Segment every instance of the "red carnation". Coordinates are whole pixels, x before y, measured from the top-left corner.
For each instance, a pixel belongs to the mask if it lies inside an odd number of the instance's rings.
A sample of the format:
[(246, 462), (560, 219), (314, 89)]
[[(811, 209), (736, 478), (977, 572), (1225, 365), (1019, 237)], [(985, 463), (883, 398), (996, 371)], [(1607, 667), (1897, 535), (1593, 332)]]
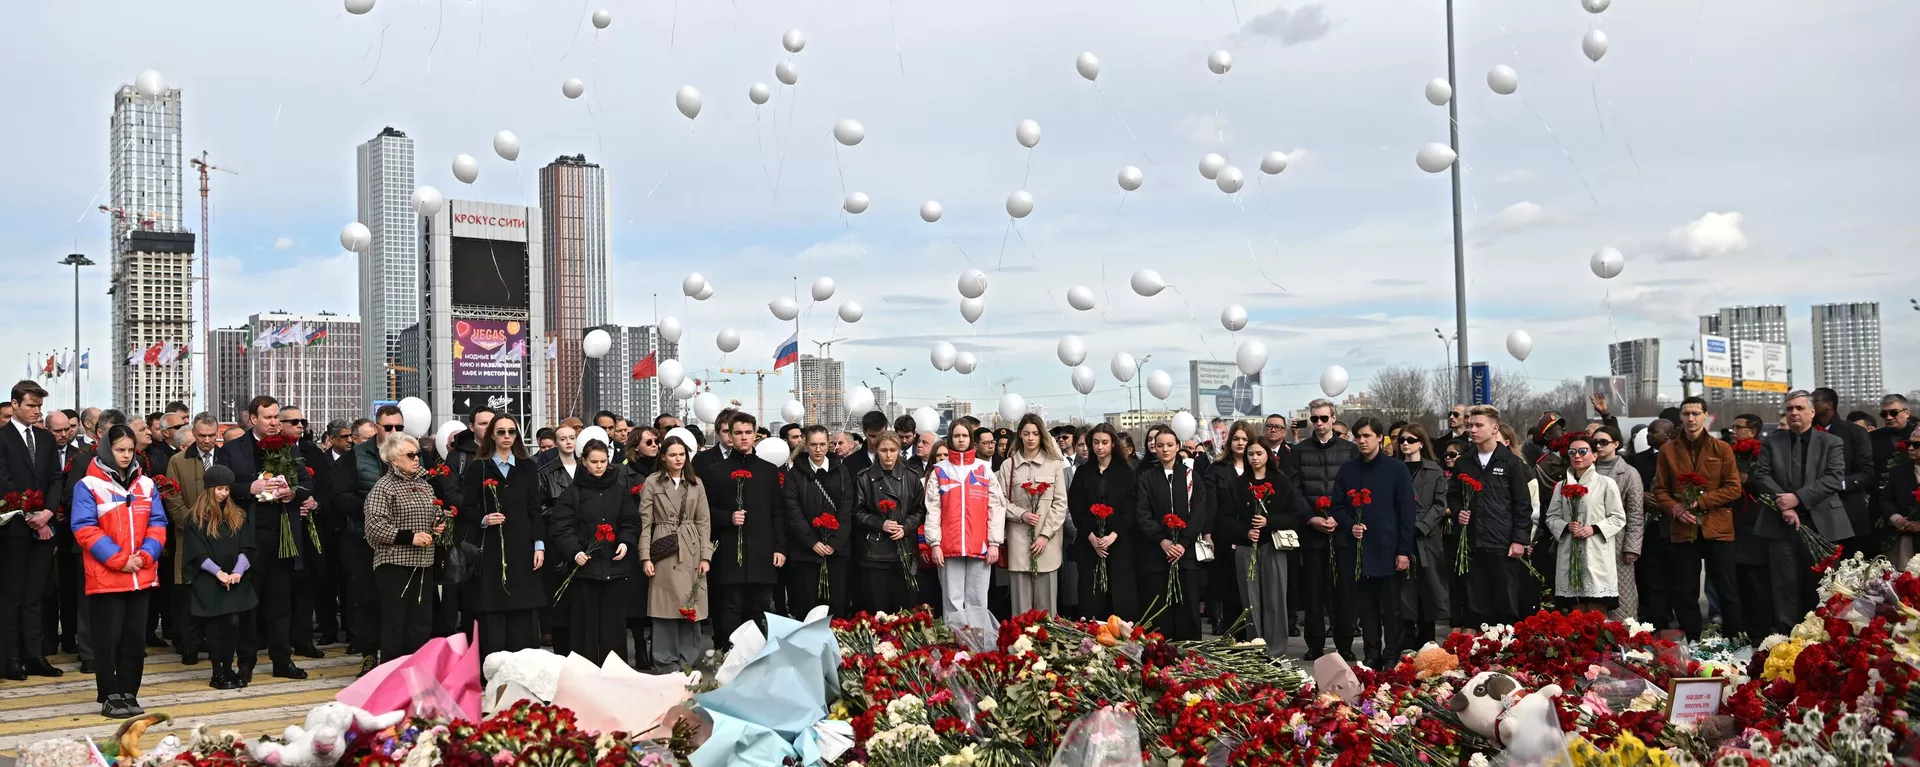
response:
[(1326, 496), (1321, 496), (1315, 499), (1315, 508), (1319, 511), (1324, 512), (1330, 509), (1332, 505), (1331, 497)]
[(1026, 482), (1019, 485), (1029, 496), (1039, 496), (1044, 494), (1051, 487), (1050, 483), (1044, 482)]
[(1257, 485), (1254, 485), (1249, 488), (1253, 496), (1258, 500), (1263, 500), (1273, 495), (1275, 491), (1270, 482), (1264, 482)]
[(734, 470), (730, 475), (730, 478), (737, 481), (747, 480), (752, 478), (752, 471), (744, 469)]
[(682, 618), (689, 621), (693, 621), (697, 620), (697, 612), (694, 608), (684, 607), (679, 609), (679, 613)]
[(615, 540), (615, 532), (612, 525), (603, 523), (597, 526), (594, 537), (595, 541), (611, 543)]
[(1476, 492), (1484, 491), (1484, 485), (1479, 480), (1472, 476), (1467, 474), (1461, 473), (1458, 477), (1462, 485), (1468, 489)]
[(1089, 512), (1098, 519), (1105, 520), (1112, 516), (1114, 509), (1109, 505), (1101, 503), (1091, 504)]
[(811, 524), (814, 528), (826, 531), (836, 531), (840, 528), (840, 524), (836, 517), (830, 514), (824, 513), (811, 520)]
[(1757, 458), (1763, 449), (1763, 443), (1757, 439), (1747, 438), (1735, 442), (1731, 449), (1740, 457), (1750, 459)]
[(1569, 482), (1562, 485), (1560, 493), (1564, 498), (1573, 499), (1578, 499), (1589, 494), (1589, 489), (1583, 485), (1575, 483)]
[(483, 480), (482, 484), (484, 488), (491, 490), (496, 489), (499, 485), (498, 479), (488, 478)]
[(630, 490), (631, 494), (637, 497), (641, 495), (644, 487), (644, 483), (636, 483)]
[(891, 512), (897, 508), (897, 503), (890, 499), (882, 499), (876, 502), (876, 507), (881, 513), (886, 514)]
[(1188, 525), (1184, 519), (1175, 514), (1169, 513), (1164, 516), (1162, 521), (1164, 526), (1170, 531), (1177, 532), (1186, 529)]

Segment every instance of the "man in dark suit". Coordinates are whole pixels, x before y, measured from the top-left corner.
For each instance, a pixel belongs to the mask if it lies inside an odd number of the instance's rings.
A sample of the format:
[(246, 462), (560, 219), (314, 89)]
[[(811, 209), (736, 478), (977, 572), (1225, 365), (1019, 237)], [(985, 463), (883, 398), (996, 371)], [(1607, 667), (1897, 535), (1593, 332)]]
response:
[(1754, 532), (1769, 542), (1769, 563), (1772, 568), (1772, 625), (1774, 633), (1785, 633), (1798, 618), (1814, 607), (1813, 581), (1804, 577), (1809, 559), (1795, 532), (1802, 524), (1810, 524), (1829, 541), (1847, 540), (1855, 535), (1840, 493), (1846, 476), (1846, 448), (1841, 438), (1813, 428), (1814, 411), (1809, 392), (1798, 390), (1787, 394), (1784, 412), (1786, 427), (1769, 434), (1763, 442), (1763, 450), (1753, 469), (1752, 487), (1755, 493), (1771, 497), (1777, 513), (1760, 513)]
[(1873, 492), (1873, 507), (1878, 508), (1880, 491), (1880, 486), (1888, 482), (1892, 462), (1900, 451), (1896, 449), (1896, 443), (1906, 441), (1912, 429), (1912, 419), (1907, 398), (1900, 394), (1888, 394), (1881, 399), (1881, 411), (1883, 427), (1870, 433), (1873, 457), (1872, 464), (1876, 479), (1876, 486)]
[(1681, 595), (1676, 584), (1681, 576), (1674, 569), (1670, 524), (1665, 511), (1653, 502), (1653, 487), (1663, 446), (1673, 438), (1676, 422), (1658, 417), (1646, 427), (1648, 449), (1632, 453), (1625, 459), (1639, 474), (1643, 485), (1645, 521), (1642, 553), (1635, 564), (1635, 584), (1639, 598), (1638, 618), (1660, 630), (1669, 629), (1677, 620), (1677, 610), (1698, 596)]
[(863, 447), (844, 457), (845, 464), (856, 476), (870, 468), (877, 460), (876, 449), (878, 437), (888, 430), (888, 422), (885, 414), (877, 410), (868, 412), (861, 417), (861, 426), (865, 439)]
[(39, 425), (46, 391), (30, 380), (22, 380), (11, 388), (12, 417), (0, 430), (0, 493), (38, 493), (44, 501), (31, 510), (5, 509), (18, 514), (0, 530), (0, 674), (15, 681), (25, 680), (28, 674), (57, 677), (63, 674), (45, 660), (42, 607), (55, 551), (52, 504), (62, 480), (55, 437)]
[(1855, 537), (1849, 541), (1833, 541), (1846, 546), (1848, 551), (1866, 551), (1870, 556), (1878, 552), (1866, 549), (1873, 544), (1869, 494), (1878, 485), (1879, 469), (1873, 465), (1873, 450), (1871, 437), (1865, 429), (1842, 418), (1838, 412), (1838, 396), (1834, 389), (1823, 387), (1812, 390), (1810, 398), (1814, 409), (1814, 428), (1842, 438), (1846, 464), (1839, 495)]
[[(316, 508), (310, 476), (262, 476), (263, 453), (258, 441), (280, 434), (280, 404), (272, 396), (255, 396), (246, 409), (253, 421), (252, 430), (222, 447), (215, 462), (229, 468), (235, 475), (231, 498), (250, 514), (256, 531), (258, 560), (244, 576), (253, 579), (260, 602), (261, 620), (265, 626), (266, 644), (273, 666), (273, 676), (292, 679), (305, 679), (309, 675), (292, 662), (296, 639), (304, 651), (312, 638), (293, 636), (294, 616), (311, 613), (312, 591), (309, 581), (310, 563), (299, 553), (305, 550), (307, 513)], [(285, 525), (296, 544), (290, 556), (282, 556), (281, 526)], [(241, 658), (239, 674), (243, 681), (250, 680), (254, 665), (251, 658)], [(263, 495), (272, 500), (258, 500)]]
[[(320, 533), (321, 540), (326, 542), (317, 554), (321, 564), (316, 592), (314, 618), (319, 644), (333, 644), (339, 641), (342, 629), (352, 632), (351, 617), (353, 613), (344, 594), (347, 582), (337, 541), (341, 529), (336, 505), (331, 502), (341, 485), (340, 467), (350, 453), (353, 437), (350, 422), (345, 419), (333, 419), (319, 436), (319, 443), (308, 451), (309, 463), (314, 469), (314, 485), (319, 506), (310, 518)], [(350, 473), (345, 481), (352, 482)]]
[(716, 418), (715, 425), (716, 444), (695, 454), (691, 462), (692, 467), (697, 475), (704, 476), (707, 469), (731, 457), (733, 450), (730, 428), (732, 422), (739, 413), (735, 409), (724, 409)]
[[(750, 414), (737, 413), (728, 418), (727, 430), (721, 434), (734, 446), (727, 456), (713, 461), (698, 474), (707, 491), (712, 520), (711, 535), (715, 545), (709, 582), (712, 586), (714, 633), (717, 646), (730, 647), (731, 633), (747, 620), (762, 622), (764, 612), (773, 607), (773, 592), (786, 561), (787, 539), (779, 468), (744, 449), (754, 441), (756, 422)], [(734, 471), (750, 471), (751, 479), (734, 480)], [(737, 551), (744, 542), (744, 552)]]

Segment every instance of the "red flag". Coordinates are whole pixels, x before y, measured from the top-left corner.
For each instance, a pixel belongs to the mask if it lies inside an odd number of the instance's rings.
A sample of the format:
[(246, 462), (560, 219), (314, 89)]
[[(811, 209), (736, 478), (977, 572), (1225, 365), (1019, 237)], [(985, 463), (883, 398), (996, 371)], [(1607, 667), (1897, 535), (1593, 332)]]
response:
[(145, 351), (143, 358), (145, 364), (152, 365), (158, 365), (163, 347), (163, 343), (157, 342)]
[(657, 365), (655, 359), (655, 355), (651, 353), (635, 364), (632, 370), (632, 378), (637, 381), (655, 377), (657, 373)]

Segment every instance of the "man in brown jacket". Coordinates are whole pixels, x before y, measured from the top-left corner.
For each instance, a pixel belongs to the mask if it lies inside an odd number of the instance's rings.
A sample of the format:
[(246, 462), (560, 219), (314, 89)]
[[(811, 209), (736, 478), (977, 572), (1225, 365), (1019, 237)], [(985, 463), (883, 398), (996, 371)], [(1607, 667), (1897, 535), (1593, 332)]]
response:
[[(1689, 639), (1699, 639), (1705, 622), (1697, 597), (1701, 590), (1701, 564), (1704, 559), (1707, 575), (1719, 599), (1723, 626), (1743, 626), (1736, 572), (1735, 535), (1732, 507), (1743, 495), (1743, 481), (1730, 445), (1708, 433), (1709, 417), (1706, 401), (1698, 397), (1688, 397), (1680, 408), (1682, 432), (1661, 449), (1653, 491), (1656, 505), (1668, 513), (1678, 599), (1674, 606), (1682, 629)], [(1691, 504), (1681, 479), (1690, 474), (1704, 479), (1704, 492)]]
[[(203, 480), (206, 469), (211, 467), (217, 446), (216, 441), (220, 424), (210, 413), (202, 412), (191, 421), (192, 443), (169, 458), (165, 475), (180, 484), (181, 492), (179, 500), (168, 503), (167, 511), (170, 517), (181, 519), (205, 489)], [(178, 644), (182, 665), (198, 664), (200, 648), (204, 645), (204, 628), (200, 620), (192, 616), (189, 607), (191, 599), (190, 579), (181, 572), (183, 558), (176, 556), (173, 560), (174, 570), (171, 574), (173, 608), (169, 615), (178, 616), (182, 624)]]

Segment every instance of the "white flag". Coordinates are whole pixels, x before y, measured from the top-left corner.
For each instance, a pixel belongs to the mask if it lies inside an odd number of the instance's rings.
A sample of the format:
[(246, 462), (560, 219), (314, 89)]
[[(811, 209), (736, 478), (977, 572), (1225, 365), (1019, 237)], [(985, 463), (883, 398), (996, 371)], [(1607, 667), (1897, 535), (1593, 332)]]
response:
[(142, 350), (135, 348), (129, 353), (128, 366), (141, 366), (144, 362), (143, 357), (144, 355)]
[(274, 346), (277, 336), (278, 330), (256, 329), (253, 347), (256, 351), (265, 351), (270, 349)]
[(161, 348), (157, 359), (159, 365), (167, 365), (172, 363), (177, 357), (177, 350), (173, 342), (167, 341)]

